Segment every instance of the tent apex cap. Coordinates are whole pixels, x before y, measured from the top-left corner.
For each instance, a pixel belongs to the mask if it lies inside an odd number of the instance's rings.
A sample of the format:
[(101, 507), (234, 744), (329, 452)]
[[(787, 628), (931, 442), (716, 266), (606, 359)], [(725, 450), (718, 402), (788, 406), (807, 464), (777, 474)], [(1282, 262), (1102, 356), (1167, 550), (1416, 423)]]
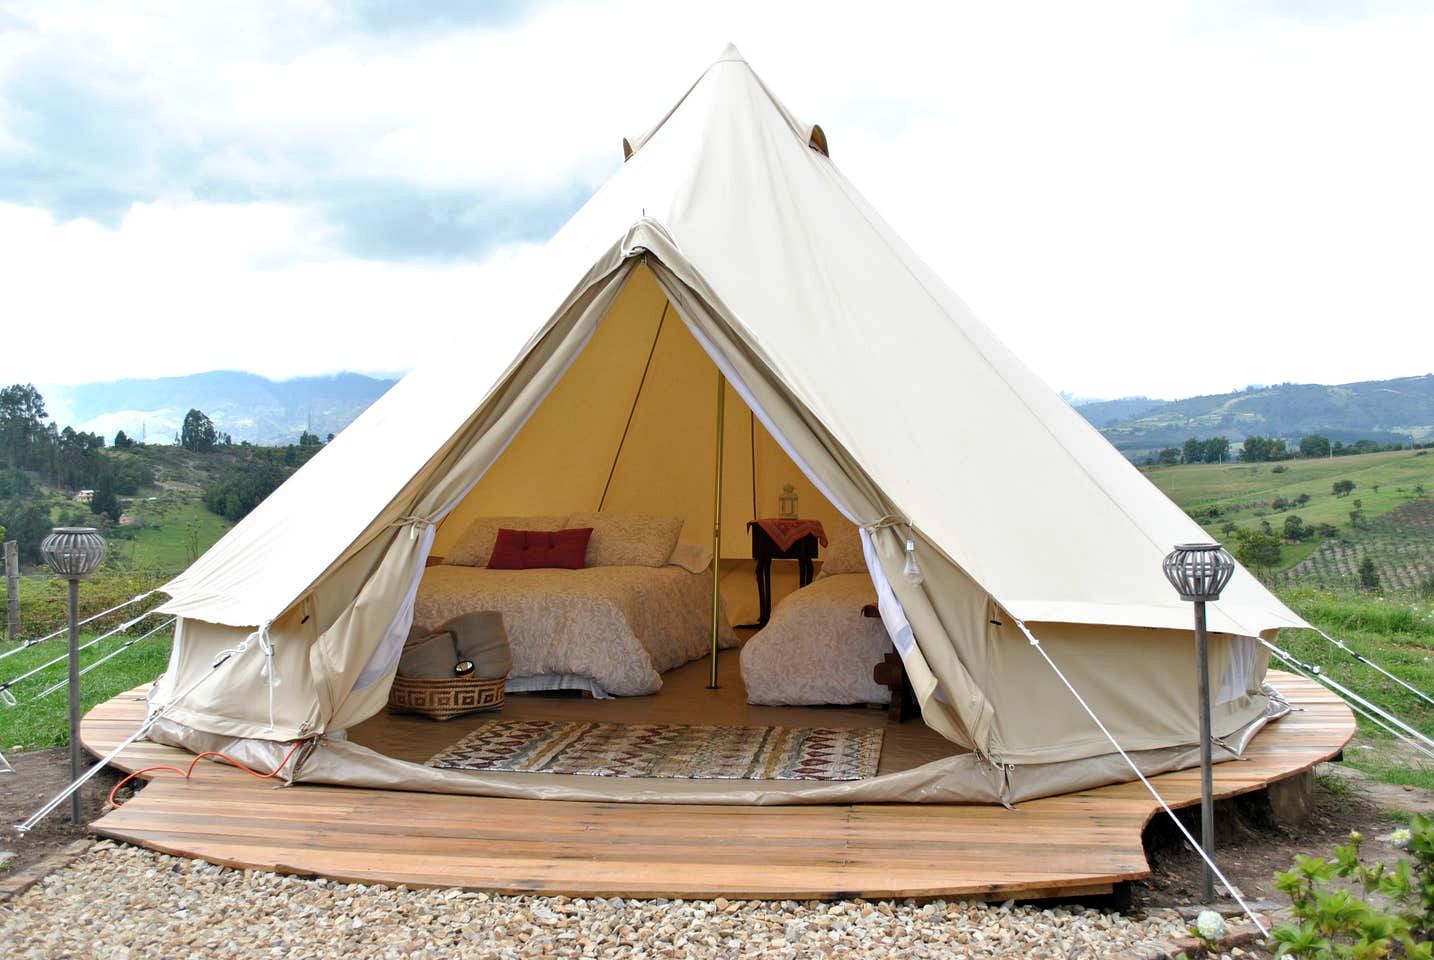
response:
[(728, 42), (722, 52), (715, 62), (724, 62), (733, 61), (746, 63), (745, 57), (740, 52), (734, 43)]

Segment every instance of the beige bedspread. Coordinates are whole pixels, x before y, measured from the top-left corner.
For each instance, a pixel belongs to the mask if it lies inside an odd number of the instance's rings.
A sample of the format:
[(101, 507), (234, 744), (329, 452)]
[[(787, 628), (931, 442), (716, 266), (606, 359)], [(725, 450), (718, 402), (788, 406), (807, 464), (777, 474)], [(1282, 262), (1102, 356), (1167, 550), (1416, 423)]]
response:
[(881, 620), (862, 617), (862, 605), (876, 603), (876, 593), (868, 573), (827, 575), (783, 598), (774, 609), (767, 626), (748, 640), (741, 652), (741, 672), (750, 703), (774, 705), (815, 705), (889, 702), (890, 690), (872, 679), (872, 670), (893, 647)]
[[(610, 694), (622, 696), (655, 693), (662, 685), (660, 674), (706, 654), (710, 650), (711, 577), (675, 567), (596, 567), (577, 570), (542, 569), (504, 570), (440, 564), (426, 570), (417, 595), (414, 622), (419, 628), (432, 628), (457, 615), (480, 610), (502, 611), (513, 657), (512, 677), (561, 674), (591, 678)], [(723, 610), (720, 639), (723, 647), (733, 647), (737, 642)]]

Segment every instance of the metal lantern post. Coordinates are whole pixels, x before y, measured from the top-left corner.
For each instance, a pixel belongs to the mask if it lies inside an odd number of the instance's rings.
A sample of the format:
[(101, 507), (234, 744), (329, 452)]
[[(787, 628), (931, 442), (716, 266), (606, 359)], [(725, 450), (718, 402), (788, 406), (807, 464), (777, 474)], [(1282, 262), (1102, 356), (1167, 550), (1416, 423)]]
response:
[[(1202, 801), (1201, 808), (1202, 846), (1208, 858), (1213, 859), (1214, 847), (1213, 776), (1211, 702), (1209, 685), (1208, 642), (1205, 605), (1218, 599), (1234, 572), (1235, 562), (1219, 543), (1178, 545), (1164, 560), (1163, 569), (1166, 577), (1182, 599), (1194, 602), (1194, 614), (1198, 681)], [(1208, 860), (1203, 866), (1204, 897), (1207, 903), (1214, 900), (1214, 876)]]
[[(69, 581), (69, 622), (68, 641), (69, 731), (72, 782), (78, 780), (82, 774), (82, 753), (79, 733), (80, 715), (79, 658), (79, 583), (90, 576), (103, 560), (107, 551), (106, 541), (93, 527), (55, 528), (41, 543), (41, 552), (50, 568), (57, 577)], [(81, 823), (80, 792), (76, 789), (71, 795), (71, 821), (76, 824)]]

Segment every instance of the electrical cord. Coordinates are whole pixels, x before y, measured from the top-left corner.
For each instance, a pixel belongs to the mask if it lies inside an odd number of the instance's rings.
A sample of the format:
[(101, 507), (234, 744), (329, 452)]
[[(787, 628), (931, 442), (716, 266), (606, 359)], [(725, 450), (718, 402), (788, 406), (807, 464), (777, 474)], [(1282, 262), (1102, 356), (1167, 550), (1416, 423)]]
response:
[(207, 751), (196, 755), (185, 769), (170, 765), (156, 765), (140, 769), (127, 775), (116, 784), (108, 794), (107, 803), (112, 809), (120, 806), (116, 799), (119, 790), (131, 781), (145, 774), (160, 771), (169, 771), (179, 774), (186, 779), (190, 779), (199, 761), (207, 757), (217, 757), (229, 763), (259, 780), (271, 779), (277, 776), (294, 754), (306, 741), (298, 739), (290, 748), (272, 772), (263, 775), (220, 751)]

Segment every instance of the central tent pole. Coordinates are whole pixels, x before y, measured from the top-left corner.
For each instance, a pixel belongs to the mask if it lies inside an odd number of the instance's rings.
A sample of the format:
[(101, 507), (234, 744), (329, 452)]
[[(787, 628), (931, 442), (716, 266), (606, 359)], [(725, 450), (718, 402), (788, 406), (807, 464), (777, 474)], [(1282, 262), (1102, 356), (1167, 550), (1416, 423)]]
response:
[(715, 461), (714, 475), (712, 616), (711, 631), (710, 678), (708, 689), (718, 689), (719, 626), (720, 622), (720, 576), (721, 520), (724, 436), (725, 395), (726, 385), (725, 376), (719, 371), (717, 375)]

